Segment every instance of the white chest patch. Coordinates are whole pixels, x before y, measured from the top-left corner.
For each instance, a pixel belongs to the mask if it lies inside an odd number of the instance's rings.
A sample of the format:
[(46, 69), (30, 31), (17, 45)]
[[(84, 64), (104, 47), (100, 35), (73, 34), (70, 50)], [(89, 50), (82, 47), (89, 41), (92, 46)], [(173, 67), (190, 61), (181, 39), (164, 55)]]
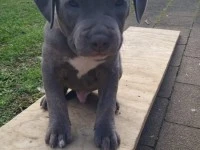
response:
[(78, 72), (77, 77), (80, 78), (81, 78), (81, 76), (85, 75), (87, 72), (93, 69), (99, 65), (105, 62), (105, 60), (103, 60), (107, 57), (105, 56), (100, 56), (92, 57), (88, 57), (78, 56), (80, 57), (76, 57), (72, 59), (69, 59), (68, 61)]

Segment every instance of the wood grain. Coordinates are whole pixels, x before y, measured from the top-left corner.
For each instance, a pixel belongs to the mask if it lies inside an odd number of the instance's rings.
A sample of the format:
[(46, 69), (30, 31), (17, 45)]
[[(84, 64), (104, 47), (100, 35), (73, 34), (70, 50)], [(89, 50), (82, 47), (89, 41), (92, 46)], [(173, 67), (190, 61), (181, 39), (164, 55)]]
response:
[[(173, 31), (157, 29), (151, 29), (130, 27), (124, 34), (124, 43), (121, 49), (123, 65), (123, 76), (120, 82), (118, 95), (118, 99), (120, 103), (120, 114), (116, 116), (116, 121), (117, 129), (121, 137), (121, 141), (120, 150), (132, 150), (137, 145), (138, 139), (142, 130), (152, 104), (156, 95), (172, 54), (179, 35), (179, 31)], [(48, 122), (48, 113), (41, 110), (39, 106), (39, 100), (31, 106), (2, 127), (0, 129), (0, 150), (46, 150), (51, 149), (45, 145), (44, 138)], [(89, 97), (87, 104), (81, 104), (76, 100), (69, 101), (69, 112), (72, 124), (73, 142), (64, 149), (70, 150), (98, 150), (94, 145), (93, 138), (93, 129), (95, 117), (96, 101), (92, 99), (95, 97)]]

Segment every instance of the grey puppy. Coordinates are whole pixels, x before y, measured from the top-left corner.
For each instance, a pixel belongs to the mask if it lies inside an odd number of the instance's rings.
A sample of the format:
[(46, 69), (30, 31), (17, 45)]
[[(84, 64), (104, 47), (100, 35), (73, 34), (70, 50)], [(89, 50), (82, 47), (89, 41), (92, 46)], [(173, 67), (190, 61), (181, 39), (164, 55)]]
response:
[[(116, 150), (121, 142), (115, 128), (115, 120), (114, 118), (116, 106), (116, 98), (118, 86), (118, 82), (122, 74), (122, 71), (119, 50), (122, 44), (123, 39), (122, 34), (125, 21), (129, 13), (130, 1), (128, 0), (35, 0), (35, 2), (42, 13), (47, 20), (45, 27), (45, 35), (42, 54), (42, 70), (43, 80), (46, 96), (41, 103), (47, 103), (49, 114), (49, 124), (45, 140), (51, 147), (65, 147), (71, 140), (71, 127), (64, 90), (69, 88), (75, 91), (80, 102), (84, 102), (88, 94), (94, 90), (98, 90), (99, 102), (98, 102), (95, 126), (94, 140), (97, 147), (99, 147), (104, 150)], [(147, 0), (134, 0), (137, 19), (140, 20), (145, 8)]]

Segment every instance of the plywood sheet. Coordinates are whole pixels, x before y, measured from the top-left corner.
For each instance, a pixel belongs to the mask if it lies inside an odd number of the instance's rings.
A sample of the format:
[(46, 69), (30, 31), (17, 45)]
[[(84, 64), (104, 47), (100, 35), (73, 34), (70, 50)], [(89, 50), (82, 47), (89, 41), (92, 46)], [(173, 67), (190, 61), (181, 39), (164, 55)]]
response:
[[(117, 129), (121, 137), (121, 141), (120, 150), (132, 150), (136, 145), (139, 137), (142, 130), (155, 96), (160, 85), (179, 35), (179, 31), (173, 31), (157, 29), (136, 28), (130, 27), (124, 34), (124, 43), (121, 50), (122, 54), (123, 68), (123, 76), (120, 82), (118, 95), (118, 99), (121, 105), (120, 114), (116, 116), (116, 123)], [(41, 110), (39, 106), (39, 101), (38, 101), (5, 125), (0, 128), (0, 150), (44, 150), (51, 149), (43, 143), (48, 121), (48, 113)], [(69, 101), (69, 110), (73, 131), (73, 142), (64, 149), (69, 150), (94, 150), (98, 149), (94, 146), (93, 137), (93, 129), (95, 117), (95, 113), (96, 105), (95, 101), (90, 99), (87, 104), (81, 104), (76, 100)]]

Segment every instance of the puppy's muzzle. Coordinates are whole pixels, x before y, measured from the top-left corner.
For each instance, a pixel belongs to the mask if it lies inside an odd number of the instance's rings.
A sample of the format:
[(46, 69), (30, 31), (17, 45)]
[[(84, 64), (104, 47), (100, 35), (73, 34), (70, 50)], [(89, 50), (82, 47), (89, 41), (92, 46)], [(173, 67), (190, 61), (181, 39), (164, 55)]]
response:
[(90, 46), (93, 51), (93, 53), (95, 53), (100, 54), (106, 52), (109, 48), (111, 43), (111, 39), (110, 41), (109, 36), (102, 34), (96, 34), (94, 35), (90, 38), (89, 43)]

